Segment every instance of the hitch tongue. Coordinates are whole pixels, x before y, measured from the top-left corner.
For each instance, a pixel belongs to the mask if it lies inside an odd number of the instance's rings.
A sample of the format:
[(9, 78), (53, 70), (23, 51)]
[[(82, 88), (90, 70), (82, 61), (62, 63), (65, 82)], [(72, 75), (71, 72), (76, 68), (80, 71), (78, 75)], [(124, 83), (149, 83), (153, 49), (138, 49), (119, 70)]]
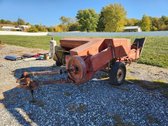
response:
[(56, 83), (71, 83), (72, 81), (72, 80), (68, 78), (66, 79), (55, 80), (45, 81), (38, 81), (38, 82), (31, 79), (31, 76), (42, 75), (51, 75), (67, 73), (67, 71), (61, 69), (59, 70), (49, 71), (45, 71), (29, 72), (23, 72), (23, 73), (20, 78), (17, 79), (16, 82), (17, 83), (21, 84), (16, 87), (23, 88), (24, 88), (28, 90), (35, 90), (39, 85), (40, 82), (40, 85), (44, 85)]
[(51, 75), (67, 73), (68, 72), (61, 69), (60, 70), (50, 71), (46, 71), (30, 72), (23, 72), (23, 75), (22, 73), (21, 77), (16, 80), (17, 81), (15, 82), (20, 84), (16, 87), (21, 88), (22, 88), (26, 89), (30, 91), (32, 97), (32, 101), (34, 101), (34, 90), (38, 88), (39, 85), (57, 84), (58, 82), (59, 84), (66, 83), (71, 83), (73, 82), (69, 77), (66, 79), (53, 80), (45, 81), (35, 81), (31, 79), (32, 76), (39, 75)]

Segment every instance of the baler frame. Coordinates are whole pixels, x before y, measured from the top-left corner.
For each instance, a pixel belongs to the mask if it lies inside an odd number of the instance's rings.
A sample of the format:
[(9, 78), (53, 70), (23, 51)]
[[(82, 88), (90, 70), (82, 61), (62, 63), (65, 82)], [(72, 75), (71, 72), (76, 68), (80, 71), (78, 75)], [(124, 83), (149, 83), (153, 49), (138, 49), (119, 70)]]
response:
[[(21, 77), (16, 82), (20, 83), (19, 87), (27, 89), (31, 91), (32, 96), (33, 98), (33, 90), (38, 89), (36, 88), (40, 85), (38, 84), (43, 85), (55, 83), (74, 83), (78, 85), (79, 84), (84, 83), (90, 80), (97, 71), (102, 70), (109, 73), (110, 81), (111, 84), (119, 85), (122, 84), (125, 79), (126, 73), (126, 69), (125, 65), (127, 64), (131, 64), (132, 61), (136, 61), (140, 56), (142, 52), (143, 46), (145, 42), (145, 38), (135, 39), (134, 43), (131, 46), (130, 40), (121, 38), (117, 39), (116, 38), (112, 39), (98, 38), (68, 38), (60, 40), (60, 47), (56, 46), (55, 57), (56, 63), (58, 66), (62, 65), (66, 65), (66, 70), (45, 71), (35, 72), (24, 72)], [(50, 75), (61, 74), (63, 73), (68, 73), (68, 78), (64, 80), (54, 80), (39, 82), (35, 81), (31, 79), (31, 76), (38, 75)]]

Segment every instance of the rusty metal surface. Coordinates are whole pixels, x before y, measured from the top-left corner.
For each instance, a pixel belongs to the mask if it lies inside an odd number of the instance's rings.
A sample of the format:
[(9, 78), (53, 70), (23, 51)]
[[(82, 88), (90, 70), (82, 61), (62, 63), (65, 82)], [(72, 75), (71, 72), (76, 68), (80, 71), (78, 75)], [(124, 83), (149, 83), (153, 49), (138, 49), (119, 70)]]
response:
[(90, 39), (89, 42), (77, 47), (70, 50), (70, 54), (73, 55), (75, 54), (76, 55), (80, 56), (93, 55), (97, 54), (99, 52), (99, 48), (102, 43), (104, 42), (104, 38), (92, 38), (94, 39)]
[[(107, 39), (103, 38), (90, 38), (88, 39), (82, 38), (81, 42), (82, 41), (90, 41), (70, 50), (70, 56), (66, 56), (66, 63), (67, 69), (71, 69), (72, 65), (74, 70), (76, 68), (74, 67), (80, 68), (80, 71), (78, 71), (68, 72), (70, 77), (74, 82), (78, 83), (82, 83), (87, 81), (91, 79), (96, 71), (106, 68), (111, 60), (128, 63), (130, 64), (133, 61), (139, 58), (141, 49), (136, 47), (137, 48), (132, 48), (131, 44), (130, 39), (120, 38)], [(80, 60), (80, 61), (76, 59), (78, 57), (76, 56), (81, 57)], [(75, 41), (74, 37), (71, 41)]]
[(48, 71), (32, 72), (24, 72), (21, 76), (21, 77), (17, 79), (16, 83), (18, 83), (20, 84), (16, 87), (23, 88), (29, 90), (33, 90), (37, 89), (39, 85), (43, 85), (54, 84), (60, 83), (58, 84), (65, 83), (71, 83), (74, 81), (68, 78), (66, 79), (55, 80), (43, 81), (36, 81), (31, 79), (32, 76), (39, 75), (46, 75), (61, 74), (66, 72), (62, 70), (56, 70), (54, 71)]
[(60, 46), (65, 49), (68, 50), (75, 48), (84, 44), (90, 41), (90, 39), (88, 38), (64, 38), (66, 39), (61, 39), (60, 42)]
[(81, 57), (77, 56), (73, 56), (68, 58), (70, 59), (67, 61), (66, 68), (68, 70), (68, 74), (71, 79), (76, 83), (80, 83), (84, 81), (85, 81), (86, 71), (86, 65), (84, 61)]

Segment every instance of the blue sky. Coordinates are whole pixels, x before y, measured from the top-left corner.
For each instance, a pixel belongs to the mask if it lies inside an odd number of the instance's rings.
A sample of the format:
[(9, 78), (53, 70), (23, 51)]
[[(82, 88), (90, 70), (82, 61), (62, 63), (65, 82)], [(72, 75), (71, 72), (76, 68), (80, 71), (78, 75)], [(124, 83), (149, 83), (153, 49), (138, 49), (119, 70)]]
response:
[(19, 18), (21, 18), (28, 22), (32, 24), (41, 24), (49, 26), (53, 26), (59, 24), (60, 22), (59, 18), (62, 16), (70, 17), (74, 17), (75, 18), (77, 11), (81, 9), (86, 9), (90, 8), (95, 9), (96, 12), (99, 13), (103, 7), (109, 4), (118, 3), (122, 4), (127, 12), (127, 17), (130, 18), (134, 18), (141, 19), (144, 14), (155, 17), (153, 16), (159, 17), (163, 15), (168, 17), (168, 0), (24, 0), (0, 0), (0, 19), (7, 19), (12, 21), (16, 21)]

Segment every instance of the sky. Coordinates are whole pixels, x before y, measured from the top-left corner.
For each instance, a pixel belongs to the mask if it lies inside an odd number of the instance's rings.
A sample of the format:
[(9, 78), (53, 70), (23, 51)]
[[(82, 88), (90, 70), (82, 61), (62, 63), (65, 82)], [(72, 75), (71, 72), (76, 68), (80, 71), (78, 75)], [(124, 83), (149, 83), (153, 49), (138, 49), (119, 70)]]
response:
[(70, 17), (74, 19), (76, 15), (78, 10), (85, 9), (89, 9), (89, 8), (93, 9), (98, 13), (100, 13), (102, 8), (110, 4), (118, 3), (122, 5), (125, 9), (127, 12), (127, 18), (134, 18), (141, 19), (144, 14), (154, 17), (168, 16), (168, 0), (0, 0), (0, 19), (4, 19), (8, 20), (15, 21), (19, 18), (23, 19), (27, 22), (28, 22), (32, 24), (40, 24), (48, 26), (54, 26), (59, 24), (60, 22), (59, 18), (62, 16)]

